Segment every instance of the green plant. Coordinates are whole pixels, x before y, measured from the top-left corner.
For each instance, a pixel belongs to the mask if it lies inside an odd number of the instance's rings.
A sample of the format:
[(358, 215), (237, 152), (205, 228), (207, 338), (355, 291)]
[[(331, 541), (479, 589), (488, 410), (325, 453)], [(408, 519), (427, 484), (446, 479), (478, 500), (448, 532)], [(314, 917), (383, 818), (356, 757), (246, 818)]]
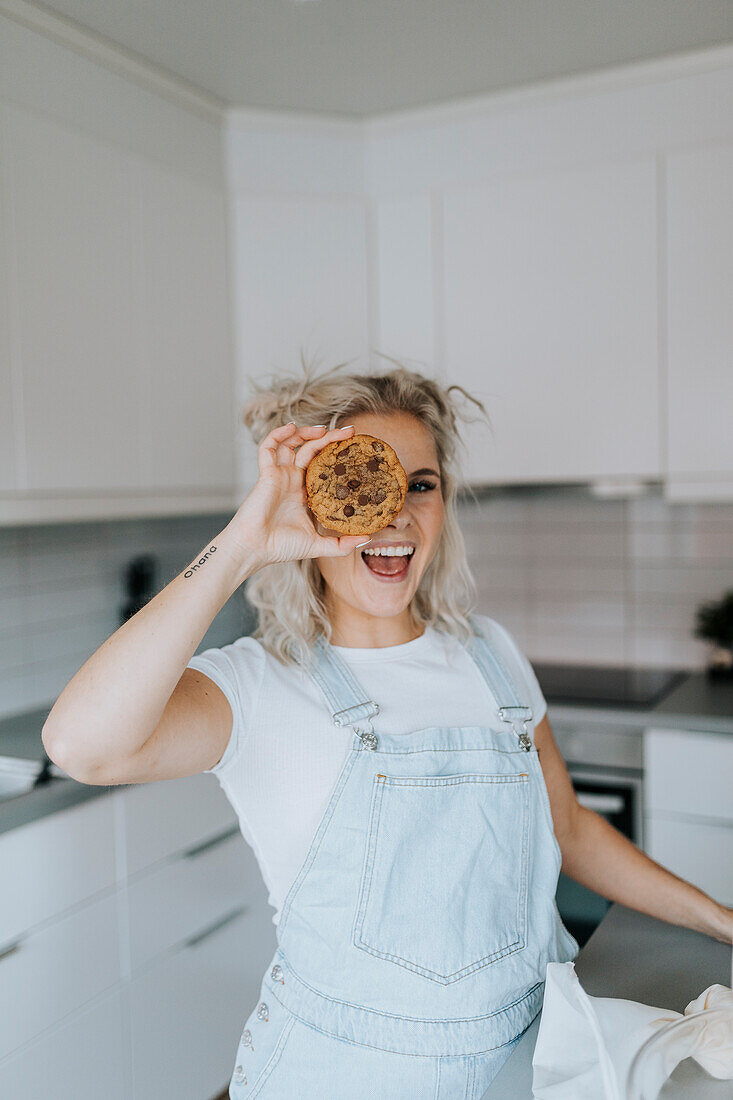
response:
[(710, 601), (700, 606), (697, 611), (695, 637), (710, 641), (722, 647), (727, 648), (733, 647), (733, 590), (728, 590), (719, 601)]

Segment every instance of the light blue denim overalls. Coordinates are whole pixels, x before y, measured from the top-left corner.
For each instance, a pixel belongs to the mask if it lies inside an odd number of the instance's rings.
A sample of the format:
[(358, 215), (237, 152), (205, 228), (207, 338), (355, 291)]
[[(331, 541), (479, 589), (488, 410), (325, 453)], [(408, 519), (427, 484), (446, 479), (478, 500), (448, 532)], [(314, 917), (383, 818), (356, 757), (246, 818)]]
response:
[[(230, 1100), (478, 1100), (542, 1006), (546, 963), (574, 959), (579, 946), (562, 924), (554, 898), (561, 860), (538, 756), (528, 731), (533, 718), (508, 672), (473, 620), (474, 636), (467, 648), (500, 705), (486, 726), (431, 727), (395, 736), (379, 730), (377, 702), (369, 700), (343, 661), (319, 638), (309, 671), (325, 697), (334, 724), (354, 727), (353, 743), (303, 865), (285, 900), (277, 931), (278, 947), (261, 985), (260, 1002), (245, 1023), (229, 1088)], [(421, 689), (406, 682), (405, 692)]]

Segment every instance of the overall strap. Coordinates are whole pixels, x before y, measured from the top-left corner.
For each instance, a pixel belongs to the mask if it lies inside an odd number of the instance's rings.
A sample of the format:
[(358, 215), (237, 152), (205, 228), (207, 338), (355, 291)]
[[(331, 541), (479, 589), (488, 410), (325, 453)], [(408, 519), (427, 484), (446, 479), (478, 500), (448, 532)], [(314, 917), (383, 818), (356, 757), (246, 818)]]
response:
[[(325, 697), (333, 722), (337, 726), (352, 725), (360, 737), (365, 748), (377, 749), (378, 740), (370, 720), (379, 713), (379, 705), (370, 699), (344, 662), (329, 647), (324, 636), (320, 635), (314, 644), (315, 659), (307, 669)], [(361, 722), (366, 725), (362, 731), (356, 722)]]
[(488, 642), (481, 630), (475, 617), (471, 616), (470, 620), (474, 635), (466, 647), (497, 701), (497, 713), (500, 720), (511, 725), (518, 738), (520, 746), (527, 752), (532, 748), (532, 741), (527, 730), (528, 723), (532, 721), (533, 715), (532, 709), (522, 703), (523, 696), (518, 692), (515, 681), (499, 654)]

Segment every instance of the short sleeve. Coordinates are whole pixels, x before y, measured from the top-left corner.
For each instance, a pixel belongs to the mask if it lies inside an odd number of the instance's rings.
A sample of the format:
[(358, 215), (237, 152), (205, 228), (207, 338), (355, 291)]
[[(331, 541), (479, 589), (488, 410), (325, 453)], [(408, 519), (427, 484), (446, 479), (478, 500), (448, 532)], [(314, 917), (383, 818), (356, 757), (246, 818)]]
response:
[(544, 717), (547, 711), (547, 703), (531, 663), (518, 645), (512, 634), (499, 622), (486, 616), (478, 616), (483, 622), (484, 627), (488, 629), (489, 636), (493, 635), (507, 663), (509, 671), (520, 677), (526, 690), (529, 702), (533, 712), (533, 725), (537, 725)]
[(220, 648), (210, 648), (191, 658), (186, 667), (202, 672), (217, 685), (229, 701), (233, 718), (229, 741), (219, 762), (204, 772), (216, 774), (220, 773), (242, 753), (257, 707), (265, 668), (265, 655), (261, 645), (248, 637)]

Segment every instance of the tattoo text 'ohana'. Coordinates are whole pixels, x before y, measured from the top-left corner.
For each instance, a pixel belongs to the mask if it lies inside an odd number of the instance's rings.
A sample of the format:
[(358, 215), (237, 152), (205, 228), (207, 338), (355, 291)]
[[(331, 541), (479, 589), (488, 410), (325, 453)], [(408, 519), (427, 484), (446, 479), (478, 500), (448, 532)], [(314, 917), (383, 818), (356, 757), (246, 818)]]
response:
[(186, 578), (193, 576), (196, 570), (197, 570), (208, 560), (209, 556), (215, 552), (217, 547), (213, 544), (208, 551), (191, 567), (185, 571), (184, 576)]

